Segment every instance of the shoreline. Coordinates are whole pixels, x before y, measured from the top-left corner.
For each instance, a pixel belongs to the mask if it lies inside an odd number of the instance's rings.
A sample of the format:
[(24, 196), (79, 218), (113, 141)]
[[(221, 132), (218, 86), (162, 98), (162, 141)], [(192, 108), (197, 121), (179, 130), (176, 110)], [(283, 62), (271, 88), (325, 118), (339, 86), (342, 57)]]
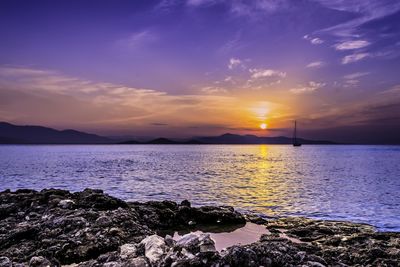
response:
[[(72, 193), (68, 191), (56, 189), (46, 189), (39, 191), (24, 189), (13, 192), (7, 190), (0, 193), (0, 266), (105, 266), (111, 267), (126, 266), (317, 266), (398, 266), (400, 261), (400, 232), (379, 232), (371, 225), (349, 222), (316, 220), (299, 217), (264, 219), (253, 214), (242, 214), (227, 206), (214, 206), (192, 207), (189, 201), (183, 201), (179, 204), (172, 201), (128, 202), (104, 194), (102, 190), (87, 189), (83, 191)], [(262, 225), (268, 232), (260, 234), (258, 241), (243, 245), (237, 244), (217, 252), (215, 242), (208, 232), (230, 233), (242, 228), (248, 223)], [(173, 236), (178, 230), (187, 233), (174, 240)]]

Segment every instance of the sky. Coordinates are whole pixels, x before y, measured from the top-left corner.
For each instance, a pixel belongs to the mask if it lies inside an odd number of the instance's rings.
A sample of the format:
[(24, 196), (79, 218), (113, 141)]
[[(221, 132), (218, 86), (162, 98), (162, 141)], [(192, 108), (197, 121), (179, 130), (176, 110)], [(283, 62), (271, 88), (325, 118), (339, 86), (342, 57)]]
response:
[[(103, 1), (99, 0), (37, 1), (1, 0), (0, 5), (0, 120), (23, 125), (40, 125), (61, 129), (75, 129), (110, 136), (160, 136), (181, 138), (229, 133), (265, 136), (291, 135), (294, 119), (298, 122), (300, 136), (313, 139), (325, 139), (342, 142), (377, 143), (400, 143), (400, 2), (396, 0), (143, 0), (132, 1), (116, 0)], [(259, 126), (264, 123), (268, 126), (264, 131)]]

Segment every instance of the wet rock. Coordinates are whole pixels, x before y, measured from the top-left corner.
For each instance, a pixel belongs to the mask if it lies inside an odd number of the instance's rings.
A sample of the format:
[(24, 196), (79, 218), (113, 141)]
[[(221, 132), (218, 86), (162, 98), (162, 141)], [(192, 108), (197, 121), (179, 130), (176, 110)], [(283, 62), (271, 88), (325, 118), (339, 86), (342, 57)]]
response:
[(191, 207), (191, 203), (187, 200), (183, 200), (180, 205), (180, 206)]
[(214, 240), (211, 239), (209, 234), (201, 234), (199, 237), (199, 244), (200, 252), (216, 252), (215, 244)]
[(190, 231), (213, 229), (231, 231), (244, 224), (246, 218), (229, 206), (192, 208), (189, 202), (184, 201), (179, 204), (169, 201), (140, 203), (136, 202), (128, 203), (105, 194), (100, 190), (87, 189), (82, 192), (71, 193), (65, 190), (47, 189), (39, 192), (32, 190), (4, 191), (0, 193), (0, 262), (0, 266), (58, 266), (62, 265), (86, 267), (109, 266), (158, 266), (162, 267), (179, 266), (308, 266), (399, 266), (400, 258), (400, 233), (377, 232), (372, 226), (345, 222), (323, 221), (297, 217), (260, 219), (254, 216), (246, 215), (247, 220), (265, 225), (269, 233), (261, 236), (259, 241), (246, 245), (235, 245), (221, 252), (215, 251), (215, 244), (208, 234), (188, 233), (177, 241), (170, 236), (175, 230)]
[(231, 207), (228, 206), (214, 207), (209, 206), (197, 208), (191, 207), (186, 203), (182, 205), (178, 205), (174, 202), (166, 201), (159, 202), (149, 201), (151, 202), (142, 203), (134, 202), (129, 205), (138, 212), (141, 220), (147, 224), (151, 229), (169, 229), (186, 227), (190, 224), (203, 225), (220, 223), (221, 225), (232, 224), (245, 224), (245, 219), (243, 215), (237, 212)]
[(194, 253), (200, 252), (199, 251), (199, 242), (200, 244), (199, 238), (199, 234), (193, 233), (183, 235), (178, 241), (177, 239), (176, 246), (179, 247), (184, 248), (188, 251)]
[(184, 248), (187, 251), (193, 254), (195, 254), (199, 252), (215, 252), (216, 250), (215, 246), (215, 242), (211, 239), (209, 234), (208, 234), (189, 233), (181, 237), (176, 243), (176, 247)]

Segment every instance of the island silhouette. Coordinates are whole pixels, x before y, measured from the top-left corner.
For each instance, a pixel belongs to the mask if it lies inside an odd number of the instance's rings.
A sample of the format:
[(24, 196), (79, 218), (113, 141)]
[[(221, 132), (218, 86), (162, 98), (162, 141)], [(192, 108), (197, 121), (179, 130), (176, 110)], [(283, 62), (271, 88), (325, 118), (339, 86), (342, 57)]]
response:
[[(79, 131), (71, 129), (63, 130), (58, 130), (51, 128), (40, 126), (26, 126), (16, 125), (5, 122), (0, 122), (0, 144), (133, 144), (207, 144), (292, 144), (292, 138), (284, 136), (268, 137), (262, 137), (254, 135), (242, 135), (227, 133), (217, 136), (200, 136), (182, 140), (173, 138), (172, 139), (161, 137), (145, 141), (131, 140), (120, 140)], [(300, 138), (297, 140), (303, 144), (336, 144), (335, 142), (324, 140), (311, 140)]]

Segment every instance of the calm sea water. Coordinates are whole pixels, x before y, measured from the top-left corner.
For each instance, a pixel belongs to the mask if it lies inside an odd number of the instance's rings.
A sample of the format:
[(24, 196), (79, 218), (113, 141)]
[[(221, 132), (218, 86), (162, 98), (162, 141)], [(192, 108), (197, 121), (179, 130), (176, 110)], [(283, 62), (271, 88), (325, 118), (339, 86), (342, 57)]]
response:
[(188, 199), (195, 205), (216, 204), (227, 204), (243, 210), (250, 210), (270, 215), (301, 215), (315, 218), (348, 220), (372, 224), (383, 230), (400, 231), (400, 146), (305, 146), (298, 148), (282, 145), (112, 145), (2, 145), (0, 149), (0, 190), (24, 188), (40, 189), (53, 187), (77, 191), (87, 187), (99, 188), (112, 195), (127, 200), (138, 200), (142, 201), (170, 199), (177, 201)]

